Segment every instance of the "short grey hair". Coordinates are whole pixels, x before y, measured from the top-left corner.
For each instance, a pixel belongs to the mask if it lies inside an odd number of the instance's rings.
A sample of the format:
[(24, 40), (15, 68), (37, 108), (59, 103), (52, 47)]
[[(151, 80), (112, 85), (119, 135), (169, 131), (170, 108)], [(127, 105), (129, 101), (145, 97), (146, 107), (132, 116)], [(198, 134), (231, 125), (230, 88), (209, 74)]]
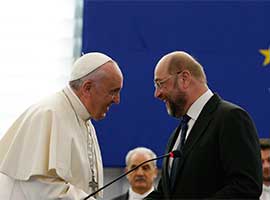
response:
[[(127, 167), (129, 163), (132, 156), (133, 155), (136, 153), (148, 154), (150, 157), (150, 159), (153, 159), (157, 157), (155, 153), (152, 150), (145, 147), (137, 147), (137, 148), (130, 150), (127, 154), (125, 159), (126, 163), (126, 165)], [(158, 162), (155, 160), (153, 161), (152, 161), (154, 166), (156, 167), (157, 165), (156, 163)]]

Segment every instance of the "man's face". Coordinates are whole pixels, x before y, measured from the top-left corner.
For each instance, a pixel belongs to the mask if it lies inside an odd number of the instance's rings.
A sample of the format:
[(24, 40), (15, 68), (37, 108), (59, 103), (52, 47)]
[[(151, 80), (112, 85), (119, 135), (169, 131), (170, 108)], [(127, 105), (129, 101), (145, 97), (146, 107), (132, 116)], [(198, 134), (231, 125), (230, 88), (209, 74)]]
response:
[(261, 150), (262, 168), (263, 166), (263, 181), (266, 182), (270, 182), (270, 149), (264, 149), (266, 150)]
[(168, 114), (171, 116), (178, 118), (184, 114), (184, 110), (187, 103), (187, 98), (185, 93), (181, 88), (179, 85), (178, 79), (181, 75), (181, 73), (171, 75), (167, 73), (163, 63), (163, 65), (158, 66), (155, 71), (155, 97), (161, 100), (165, 103), (167, 110)]
[(104, 71), (107, 75), (91, 83), (91, 86), (89, 90), (88, 96), (85, 101), (85, 105), (91, 116), (92, 119), (99, 120), (104, 118), (109, 109), (112, 104), (119, 104), (120, 102), (120, 93), (123, 83), (123, 79), (122, 74), (118, 73), (120, 72), (111, 66), (111, 65), (115, 65), (111, 62), (108, 62), (108, 63), (104, 65)]
[[(152, 188), (155, 179), (157, 175), (157, 169), (154, 165), (153, 162), (149, 162), (127, 175), (127, 178), (131, 186), (133, 191), (137, 193), (142, 194), (148, 191)], [(128, 165), (125, 170), (129, 170), (135, 167), (141, 163), (147, 160), (151, 159), (151, 158), (148, 154), (138, 153), (134, 153), (131, 157)]]

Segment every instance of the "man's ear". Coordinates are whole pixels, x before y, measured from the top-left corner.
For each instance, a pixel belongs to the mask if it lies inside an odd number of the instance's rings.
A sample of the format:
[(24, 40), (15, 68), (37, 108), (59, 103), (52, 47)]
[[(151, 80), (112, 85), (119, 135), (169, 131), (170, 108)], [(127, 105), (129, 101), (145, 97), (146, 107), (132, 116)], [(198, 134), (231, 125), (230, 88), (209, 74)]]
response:
[(87, 80), (83, 82), (82, 87), (82, 91), (84, 95), (88, 95), (93, 85), (93, 82), (91, 80)]
[[(128, 172), (129, 170), (127, 166), (126, 166), (124, 170), (124, 173)], [(130, 174), (127, 174), (126, 177), (129, 181)]]
[(191, 80), (191, 75), (190, 71), (186, 70), (182, 70), (184, 71), (178, 76), (180, 76), (178, 80), (181, 82), (182, 83), (180, 83), (183, 88), (186, 89), (189, 87)]
[(127, 169), (129, 168), (125, 167), (124, 172), (125, 173), (129, 170)]
[(155, 170), (155, 174), (154, 178), (157, 178), (158, 174), (158, 168), (156, 166)]

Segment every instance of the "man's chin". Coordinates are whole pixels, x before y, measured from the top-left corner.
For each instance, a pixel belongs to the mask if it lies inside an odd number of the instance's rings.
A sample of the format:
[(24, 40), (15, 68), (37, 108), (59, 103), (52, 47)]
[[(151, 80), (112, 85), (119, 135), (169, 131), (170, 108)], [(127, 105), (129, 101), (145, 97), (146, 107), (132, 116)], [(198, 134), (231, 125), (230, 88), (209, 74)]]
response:
[(270, 176), (266, 176), (268, 177), (263, 177), (263, 181), (268, 182), (270, 182)]
[(178, 119), (179, 118), (181, 117), (175, 113), (177, 112), (175, 112), (169, 107), (167, 107), (167, 112), (169, 116), (170, 114), (170, 116)]

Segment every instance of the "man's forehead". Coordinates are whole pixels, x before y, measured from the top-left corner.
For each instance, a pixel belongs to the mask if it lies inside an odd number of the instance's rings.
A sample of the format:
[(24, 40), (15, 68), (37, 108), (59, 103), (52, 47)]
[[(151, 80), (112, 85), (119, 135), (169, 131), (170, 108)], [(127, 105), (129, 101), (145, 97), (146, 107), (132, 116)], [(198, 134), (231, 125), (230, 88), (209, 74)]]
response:
[(146, 160), (152, 159), (150, 158), (152, 157), (148, 154), (146, 153), (142, 153), (138, 152), (134, 154), (133, 154), (130, 159), (129, 165), (137, 164), (145, 161)]
[(166, 56), (165, 56), (162, 58), (160, 60), (157, 64), (155, 70), (157, 72), (159, 72), (166, 71), (168, 67), (168, 64), (171, 58), (172, 57), (168, 55)]
[(166, 63), (161, 63), (161, 65), (157, 66), (155, 70), (154, 76), (154, 80), (156, 81), (160, 79), (161, 79), (168, 74)]
[(265, 151), (261, 151), (261, 157), (264, 161), (265, 160), (269, 158), (270, 158), (270, 150), (263, 150)]
[(270, 149), (261, 149), (261, 152), (267, 154), (269, 154), (270, 156)]

